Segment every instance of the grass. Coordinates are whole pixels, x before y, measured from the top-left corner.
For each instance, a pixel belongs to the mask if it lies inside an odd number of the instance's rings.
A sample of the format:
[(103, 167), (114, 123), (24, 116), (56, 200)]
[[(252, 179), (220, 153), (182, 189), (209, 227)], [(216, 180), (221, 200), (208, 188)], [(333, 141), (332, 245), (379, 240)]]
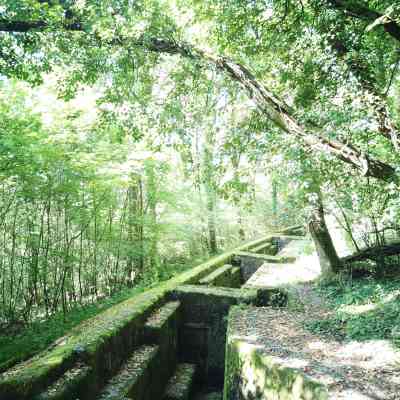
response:
[(93, 304), (82, 306), (78, 306), (72, 309), (64, 316), (61, 312), (54, 315), (47, 320), (34, 322), (16, 336), (4, 334), (0, 336), (0, 373), (15, 364), (28, 358), (47, 347), (53, 342), (64, 335), (68, 331), (83, 321), (94, 316), (103, 311), (145, 290), (144, 286), (139, 286), (132, 289), (123, 290), (109, 298), (101, 300)]
[(378, 280), (371, 278), (365, 278), (356, 280), (338, 280), (327, 285), (318, 287), (319, 294), (326, 299), (333, 312), (331, 318), (319, 320), (314, 320), (307, 323), (306, 328), (316, 333), (329, 334), (346, 339), (362, 341), (380, 339), (388, 339), (400, 347), (400, 279)]

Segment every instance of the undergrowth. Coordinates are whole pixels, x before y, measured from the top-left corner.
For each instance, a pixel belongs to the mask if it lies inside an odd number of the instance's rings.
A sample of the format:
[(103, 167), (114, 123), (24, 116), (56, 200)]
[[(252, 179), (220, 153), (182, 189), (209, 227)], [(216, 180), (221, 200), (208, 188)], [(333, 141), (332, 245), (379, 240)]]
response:
[(307, 323), (305, 327), (313, 332), (327, 334), (347, 339), (363, 341), (377, 339), (389, 339), (400, 347), (400, 279), (378, 280), (371, 278), (366, 278), (357, 280), (341, 279), (317, 287), (320, 296), (326, 298), (329, 306), (333, 312), (331, 317), (326, 319), (313, 320)]
[[(112, 296), (84, 306), (77, 306), (69, 311), (65, 315), (61, 312), (55, 314), (47, 319), (33, 322), (22, 330), (17, 334), (5, 331), (0, 334), (0, 373), (19, 362), (27, 359), (46, 348), (57, 339), (63, 336), (71, 329), (80, 323), (133, 296), (142, 292), (147, 288), (153, 287), (162, 281), (166, 280), (194, 265), (192, 260), (192, 263), (182, 264), (177, 263), (169, 266), (162, 271), (156, 276), (148, 277), (144, 277), (143, 281), (136, 287), (129, 289), (124, 289)], [(195, 260), (195, 263), (203, 259)]]
[(61, 312), (54, 315), (48, 319), (43, 321), (37, 321), (32, 323), (16, 335), (12, 335), (5, 333), (0, 336), (0, 373), (18, 362), (26, 359), (49, 346), (52, 342), (66, 334), (69, 330), (85, 320), (94, 316), (116, 304), (129, 298), (143, 291), (144, 287), (140, 286), (128, 290), (124, 290), (109, 298), (101, 300), (93, 304), (82, 306), (78, 306), (72, 309), (65, 315)]

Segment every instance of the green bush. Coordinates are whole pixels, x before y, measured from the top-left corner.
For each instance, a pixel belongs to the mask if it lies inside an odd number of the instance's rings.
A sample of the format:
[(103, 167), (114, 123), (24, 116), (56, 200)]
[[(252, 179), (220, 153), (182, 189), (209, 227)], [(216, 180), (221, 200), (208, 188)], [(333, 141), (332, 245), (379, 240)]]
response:
[(357, 280), (339, 280), (318, 288), (320, 295), (326, 297), (334, 314), (329, 318), (321, 320), (314, 320), (306, 323), (306, 328), (316, 333), (328, 334), (354, 340), (389, 339), (400, 346), (400, 280), (394, 280), (390, 281), (386, 280), (379, 281), (370, 278)]

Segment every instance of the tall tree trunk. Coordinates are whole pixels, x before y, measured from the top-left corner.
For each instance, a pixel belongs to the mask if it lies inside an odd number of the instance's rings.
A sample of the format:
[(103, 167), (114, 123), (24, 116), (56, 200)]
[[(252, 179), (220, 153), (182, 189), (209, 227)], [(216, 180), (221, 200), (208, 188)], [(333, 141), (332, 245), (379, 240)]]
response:
[(325, 221), (325, 214), (321, 194), (317, 192), (317, 196), (313, 202), (311, 216), (308, 225), (309, 230), (315, 245), (317, 252), (321, 268), (322, 276), (325, 279), (330, 277), (340, 271), (341, 264)]
[[(238, 234), (241, 241), (243, 241), (246, 239), (246, 235), (243, 223), (242, 214), (242, 210), (240, 202), (240, 195), (239, 195), (235, 193), (234, 192), (233, 199), (234, 204), (238, 211), (238, 221), (237, 219), (239, 229), (238, 230)], [(231, 160), (233, 168), (234, 177), (234, 181), (236, 184), (240, 184), (239, 167), (240, 165), (241, 153), (240, 151), (236, 151), (236, 153), (232, 156)]]
[(214, 138), (214, 133), (211, 129), (207, 129), (205, 136), (205, 140), (203, 160), (203, 178), (206, 195), (207, 211), (207, 216), (209, 239), (209, 250), (211, 254), (216, 254), (218, 249), (217, 246), (216, 223), (216, 189), (215, 180), (213, 172), (213, 168)]
[(132, 286), (136, 276), (142, 274), (144, 261), (143, 260), (143, 219), (142, 215), (143, 211), (142, 196), (142, 186), (141, 177), (138, 175), (132, 175), (131, 182), (127, 192), (128, 200), (128, 216), (127, 220), (128, 226), (128, 240), (130, 248), (130, 253), (128, 257), (127, 265), (126, 278), (128, 286)]
[(273, 178), (271, 182), (272, 190), (272, 205), (273, 223), (274, 227), (276, 227), (278, 223), (278, 185), (276, 179)]
[(159, 237), (157, 214), (157, 189), (156, 172), (155, 163), (152, 161), (147, 161), (146, 164), (145, 169), (147, 177), (147, 188), (146, 193), (147, 203), (149, 215), (149, 221), (148, 232), (147, 236), (149, 237), (149, 260), (150, 266), (153, 275), (153, 271), (156, 276), (159, 274), (158, 241)]
[(209, 243), (209, 249), (211, 254), (217, 253), (218, 249), (217, 245), (216, 224), (216, 212), (215, 207), (216, 203), (215, 199), (215, 195), (209, 187), (207, 190), (207, 201), (208, 221)]

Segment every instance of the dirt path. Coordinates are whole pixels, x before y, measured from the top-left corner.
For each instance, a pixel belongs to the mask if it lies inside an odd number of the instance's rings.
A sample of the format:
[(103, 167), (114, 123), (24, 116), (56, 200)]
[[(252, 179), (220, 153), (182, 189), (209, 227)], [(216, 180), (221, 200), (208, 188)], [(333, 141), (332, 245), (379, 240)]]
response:
[(276, 282), (278, 288), (285, 280), (290, 299), (288, 309), (280, 309), (262, 308), (255, 310), (254, 325), (242, 327), (245, 331), (253, 330), (249, 337), (257, 337), (257, 343), (265, 347), (266, 352), (295, 365), (303, 365), (304, 373), (325, 383), (329, 390), (329, 399), (342, 400), (400, 400), (400, 361), (399, 353), (390, 342), (385, 340), (347, 341), (342, 338), (328, 335), (316, 335), (305, 327), (311, 322), (326, 320), (333, 316), (334, 311), (330, 308), (327, 300), (321, 296), (313, 282), (318, 277), (315, 255), (301, 257), (291, 266), (267, 266), (259, 270), (253, 281), (255, 286), (259, 286), (263, 282)]
[(329, 307), (328, 303), (315, 289), (315, 283), (300, 283), (290, 287), (292, 299), (291, 304), (295, 305), (295, 311), (282, 312), (275, 315), (273, 324), (274, 334), (282, 338), (285, 348), (290, 348), (294, 353), (303, 354), (310, 363), (305, 372), (325, 381), (329, 389), (330, 399), (344, 400), (400, 400), (400, 360), (399, 353), (390, 342), (385, 340), (349, 341), (340, 338), (327, 335), (316, 335), (304, 328), (309, 322), (317, 320), (321, 321), (332, 317), (334, 311)]

